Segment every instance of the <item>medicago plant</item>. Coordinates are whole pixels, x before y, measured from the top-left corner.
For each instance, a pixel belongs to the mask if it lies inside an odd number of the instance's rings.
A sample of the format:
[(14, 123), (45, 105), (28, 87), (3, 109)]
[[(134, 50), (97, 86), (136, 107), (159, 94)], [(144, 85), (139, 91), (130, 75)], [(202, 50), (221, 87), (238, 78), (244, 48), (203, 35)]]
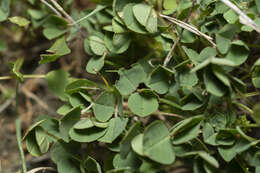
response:
[[(259, 124), (260, 120), (259, 94), (260, 82), (260, 28), (260, 0), (112, 0), (97, 0), (96, 8), (78, 11), (73, 8), (73, 1), (37, 0), (27, 0), (30, 5), (27, 16), (21, 17), (17, 16), (9, 18), (10, 22), (23, 26), (30, 24), (32, 31), (40, 28), (44, 36), (54, 43), (41, 57), (39, 64), (51, 63), (71, 53), (69, 44), (75, 40), (83, 40), (85, 53), (91, 58), (87, 61), (85, 72), (96, 75), (97, 80), (73, 77), (61, 69), (49, 72), (45, 77), (50, 89), (65, 104), (57, 110), (59, 117), (50, 116), (40, 116), (37, 121), (27, 132), (24, 137), (28, 151), (34, 156), (41, 156), (47, 152), (51, 152), (51, 158), (57, 166), (57, 172), (64, 173), (108, 172), (112, 173), (134, 172), (153, 173), (160, 172), (229, 173), (234, 171), (243, 173), (260, 172)], [(14, 76), (23, 81), (24, 76), (19, 71), (21, 60), (11, 65)], [(7, 19), (6, 11), (9, 0), (1, 0), (0, 16), (2, 21)]]

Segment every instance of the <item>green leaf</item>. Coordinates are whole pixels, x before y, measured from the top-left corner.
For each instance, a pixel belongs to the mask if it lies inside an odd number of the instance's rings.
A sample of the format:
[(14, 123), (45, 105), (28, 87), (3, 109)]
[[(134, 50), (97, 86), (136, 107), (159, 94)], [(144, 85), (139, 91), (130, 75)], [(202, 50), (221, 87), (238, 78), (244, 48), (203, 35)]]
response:
[(127, 155), (127, 157), (125, 159), (121, 158), (120, 154), (116, 154), (113, 160), (113, 166), (116, 168), (130, 168), (132, 170), (137, 170), (140, 166), (142, 162), (138, 158), (136, 154), (132, 151)]
[(202, 62), (208, 59), (209, 58), (215, 57), (217, 54), (217, 53), (216, 49), (215, 49), (211, 47), (207, 47), (203, 49), (200, 53), (199, 57), (198, 62)]
[(133, 150), (133, 151), (142, 156), (144, 156), (143, 144), (143, 140), (144, 134), (140, 134), (136, 136), (135, 136), (131, 142), (131, 146)]
[(72, 128), (69, 132), (69, 136), (70, 136), (72, 140), (83, 143), (84, 142), (92, 142), (97, 140), (103, 136), (104, 136), (107, 131), (108, 130), (103, 128), (91, 127), (93, 128), (84, 129), (80, 129), (80, 130)]
[(90, 47), (94, 54), (101, 56), (104, 55), (105, 51), (106, 53), (106, 49), (105, 45), (104, 40), (103, 40), (100, 38), (96, 36), (90, 36), (89, 39)]
[(60, 36), (61, 36), (67, 32), (67, 29), (61, 29), (54, 27), (48, 27), (50, 28), (45, 28), (43, 31), (44, 36), (48, 39), (51, 40)]
[(68, 79), (69, 75), (68, 73), (62, 70), (56, 70), (48, 73), (45, 78), (47, 82), (48, 86), (48, 87), (54, 94), (55, 95), (61, 99), (61, 100), (66, 101), (67, 99), (67, 95), (65, 93), (65, 88), (68, 83)]
[(130, 96), (128, 100), (128, 105), (131, 111), (135, 114), (141, 117), (143, 117), (147, 116), (151, 114), (157, 110), (159, 106), (158, 102), (157, 97), (151, 94), (147, 94), (143, 92), (141, 93), (135, 93)]
[(211, 71), (207, 70), (204, 73), (204, 82), (206, 86), (206, 90), (210, 93), (218, 97), (222, 97), (226, 93), (226, 89), (220, 81), (213, 75)]
[(190, 60), (196, 65), (200, 62), (198, 61), (200, 56), (197, 52), (192, 49), (190, 49), (184, 46), (182, 46), (182, 47)]
[(198, 155), (208, 163), (212, 166), (216, 168), (220, 167), (219, 166), (219, 163), (218, 162), (214, 157), (209, 154), (205, 152), (198, 152)]
[(260, 2), (257, 0), (255, 0), (255, 1), (257, 8), (258, 12), (260, 13)]
[(77, 79), (75, 80), (74, 80), (66, 86), (65, 91), (66, 93), (72, 95), (70, 94), (81, 92), (85, 92), (87, 88), (88, 89), (92, 89), (94, 88), (94, 89), (98, 87), (102, 88), (104, 86), (99, 84), (86, 79)]
[(11, 0), (2, 0), (0, 3), (0, 22), (2, 22), (6, 20), (8, 18), (10, 9)]
[(214, 75), (225, 85), (229, 87), (231, 87), (231, 85), (227, 75), (223, 69), (219, 66), (212, 66), (212, 70)]
[(173, 145), (172, 147), (168, 129), (164, 124), (162, 121), (155, 121), (149, 125), (145, 130), (144, 132), (143, 143), (143, 147), (144, 155), (153, 160), (162, 164), (172, 164), (175, 160), (175, 155), (173, 149)]
[(107, 33), (105, 36), (104, 41), (105, 45), (109, 51), (116, 54), (120, 54), (125, 52), (129, 47), (131, 42), (131, 38), (129, 34), (128, 33), (116, 34)]
[(252, 115), (255, 121), (259, 124), (260, 124), (260, 104), (259, 103), (255, 105), (253, 109), (253, 115)]
[(87, 129), (93, 127), (94, 127), (94, 125), (91, 119), (89, 118), (85, 118), (83, 119), (82, 119), (76, 123), (73, 127), (75, 129)]
[(113, 93), (107, 92), (105, 92), (97, 98), (93, 107), (94, 114), (97, 119), (98, 120), (102, 122), (106, 122), (107, 121), (111, 118), (114, 112), (115, 106), (115, 97)]
[(130, 151), (131, 151), (131, 142), (135, 136), (137, 136), (141, 131), (141, 123), (140, 121), (132, 125), (126, 134), (123, 138), (120, 143), (120, 155), (122, 159), (125, 159)]
[(128, 4), (133, 3), (137, 3), (142, 1), (140, 0), (114, 0), (113, 3), (113, 9), (117, 12), (122, 12), (124, 7)]
[(62, 139), (66, 142), (69, 142), (69, 132), (70, 130), (74, 125), (75, 124), (80, 120), (81, 112), (81, 111), (80, 107), (76, 107), (74, 108), (63, 117), (62, 118), (60, 121), (60, 127), (59, 127)]
[(192, 101), (182, 106), (181, 109), (187, 111), (192, 111), (197, 109), (203, 106), (203, 103), (201, 103), (197, 101)]
[(164, 13), (164, 14), (168, 15), (166, 14), (170, 14), (177, 10), (178, 6), (177, 2), (175, 1), (177, 0), (164, 0), (163, 2), (163, 6), (165, 10)]
[(152, 7), (152, 6), (145, 4), (138, 4), (134, 6), (133, 7), (133, 12), (135, 17), (139, 23), (145, 27), (148, 32), (153, 33), (157, 32), (157, 15), (155, 11)]
[(88, 157), (84, 162), (83, 161), (84, 166), (88, 172), (101, 173), (102, 173), (102, 170), (100, 165), (96, 160), (89, 156)]
[(105, 135), (99, 139), (100, 142), (111, 143), (122, 133), (125, 128), (127, 124), (128, 120), (129, 119), (125, 118), (115, 117), (117, 118), (112, 118), (109, 122), (109, 127), (108, 125), (107, 131)]
[(23, 17), (19, 16), (13, 16), (15, 17), (10, 17), (9, 20), (11, 22), (18, 25), (18, 26), (23, 27), (27, 27), (30, 23), (30, 21)]
[(42, 127), (36, 127), (35, 129), (35, 133), (36, 141), (38, 145), (41, 152), (42, 153), (46, 153), (48, 151), (50, 143), (49, 142), (47, 138), (47, 134), (46, 133)]
[(232, 9), (228, 10), (227, 12), (225, 12), (223, 16), (228, 23), (233, 24), (239, 19), (238, 15), (232, 10), (234, 9)]
[(225, 25), (223, 28), (222, 27), (216, 35), (216, 41), (218, 50), (223, 54), (226, 54), (228, 51), (230, 47), (231, 43), (232, 40), (234, 36), (238, 29), (239, 28), (235, 25), (230, 25), (229, 24)]
[(119, 70), (118, 73), (120, 75), (120, 79), (117, 81), (115, 85), (118, 90), (122, 95), (126, 95), (130, 94), (134, 91), (135, 91), (139, 84), (145, 81), (146, 74), (143, 69), (141, 65), (139, 64), (134, 64), (131, 69), (128, 70), (122, 69)]
[(144, 27), (139, 23), (135, 17), (133, 11), (133, 7), (137, 4), (131, 3), (127, 4), (123, 9), (123, 15), (122, 17), (128, 29), (129, 29), (135, 32), (143, 34), (146, 33), (145, 27)]
[(247, 59), (249, 54), (249, 49), (245, 43), (240, 40), (239, 40), (232, 42), (232, 43), (231, 47), (228, 53), (225, 58), (231, 61), (236, 65), (240, 65), (244, 63)]
[(154, 91), (158, 93), (159, 94), (164, 94), (168, 92), (170, 85), (169, 81), (170, 79), (169, 71), (164, 68), (165, 67), (159, 66), (152, 71), (147, 80), (145, 84)]
[(22, 72), (21, 74), (20, 70), (23, 64), (24, 60), (23, 58), (19, 58), (13, 63), (14, 62), (9, 62), (9, 64), (8, 64), (11, 71), (15, 78), (19, 80), (19, 82), (22, 82), (20, 83), (24, 82), (24, 78)]
[(257, 88), (260, 88), (260, 57), (255, 63), (252, 69), (252, 81), (253, 85)]
[(62, 56), (66, 55), (71, 53), (71, 51), (67, 45), (65, 38), (66, 37), (62, 37), (58, 39), (57, 39), (53, 45), (52, 46), (52, 47), (47, 50), (45, 50), (49, 53), (47, 54), (41, 54), (41, 59), (39, 63), (42, 64), (44, 64), (56, 61), (56, 60)]
[(188, 88), (191, 88), (196, 85), (199, 81), (198, 77), (197, 77), (196, 73), (191, 73), (188, 71), (184, 71), (178, 74), (178, 76), (180, 78), (178, 78), (180, 86)]
[(62, 141), (57, 141), (53, 146), (51, 150), (51, 158), (57, 165), (58, 172), (69, 173), (77, 173), (81, 172), (78, 169), (78, 165), (73, 162), (73, 156), (74, 158), (80, 146), (78, 143), (70, 142), (71, 143), (66, 143)]
[(204, 118), (203, 116), (199, 115), (198, 116), (194, 116), (186, 119), (182, 121), (181, 121), (172, 127), (170, 131), (172, 137), (173, 136), (177, 134), (179, 134), (190, 128), (195, 126), (197, 124), (201, 122)]
[(40, 149), (36, 140), (35, 134), (34, 131), (30, 133), (29, 133), (26, 138), (26, 144), (28, 152), (32, 155), (36, 157), (38, 157), (42, 155), (42, 153)]
[(186, 129), (186, 130), (181, 132), (174, 136), (173, 143), (173, 144), (177, 145), (185, 143), (195, 138), (199, 135), (200, 131), (201, 123), (199, 123), (195, 125), (194, 126), (189, 128), (190, 129)]
[(86, 70), (88, 73), (95, 74), (101, 70), (103, 68), (106, 55), (105, 53), (102, 57), (92, 57), (88, 62), (87, 67), (86, 65)]

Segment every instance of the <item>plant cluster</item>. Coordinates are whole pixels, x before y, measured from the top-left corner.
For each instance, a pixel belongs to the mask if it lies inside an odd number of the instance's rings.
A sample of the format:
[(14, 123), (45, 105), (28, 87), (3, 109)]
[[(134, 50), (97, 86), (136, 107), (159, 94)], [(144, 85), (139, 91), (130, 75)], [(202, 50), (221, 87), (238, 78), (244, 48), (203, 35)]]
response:
[[(233, 0), (228, 2), (234, 5), (239, 11), (231, 7), (223, 0), (112, 0), (99, 0), (95, 9), (77, 11), (72, 7), (73, 1), (44, 1), (28, 0), (32, 7), (26, 10), (31, 21), (16, 15), (8, 20), (22, 27), (28, 27), (29, 22), (32, 29), (42, 29), (42, 33), (48, 40), (54, 40), (53, 44), (41, 57), (40, 64), (50, 63), (70, 53), (69, 43), (76, 39), (83, 39), (85, 53), (91, 57), (86, 64), (86, 71), (102, 79), (103, 83), (87, 79), (73, 77), (61, 69), (49, 72), (45, 77), (50, 90), (65, 103), (56, 111), (61, 117), (39, 116), (36, 122), (27, 132), (24, 137), (28, 151), (34, 156), (39, 156), (49, 151), (59, 173), (114, 172), (176, 172), (181, 169), (187, 172), (202, 173), (230, 172), (234, 171), (246, 173), (253, 172), (260, 172), (260, 159), (259, 140), (257, 136), (260, 119), (260, 106), (256, 104), (259, 100), (260, 74), (259, 44), (260, 0)], [(7, 20), (10, 0), (3, 0), (0, 4), (0, 21)], [(10, 65), (14, 76), (22, 82), (24, 77), (19, 71), (23, 61), (19, 60)], [(71, 15), (65, 12), (71, 10)]]

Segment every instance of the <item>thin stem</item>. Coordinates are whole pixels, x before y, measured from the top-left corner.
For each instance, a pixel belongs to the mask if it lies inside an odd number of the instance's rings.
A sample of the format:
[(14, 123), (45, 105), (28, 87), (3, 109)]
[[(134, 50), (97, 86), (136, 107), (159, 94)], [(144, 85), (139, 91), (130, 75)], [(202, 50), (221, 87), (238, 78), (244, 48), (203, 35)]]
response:
[(16, 132), (17, 142), (21, 157), (22, 165), (23, 169), (23, 173), (26, 173), (27, 171), (25, 158), (23, 149), (22, 144), (21, 126), (21, 120), (19, 116), (18, 115), (19, 96), (19, 82), (17, 79), (16, 84), (16, 103), (15, 108), (17, 116), (16, 123), (15, 121), (16, 127)]
[(62, 16), (53, 6), (46, 1), (45, 0), (41, 0), (41, 2), (51, 9), (52, 11), (60, 17)]
[[(24, 75), (22, 76), (26, 79), (30, 79), (35, 78), (37, 79), (44, 78), (47, 76), (44, 74), (38, 74), (34, 75)], [(1, 78), (0, 76), (0, 81), (3, 80), (7, 80), (14, 79), (14, 77), (12, 76), (2, 76)]]

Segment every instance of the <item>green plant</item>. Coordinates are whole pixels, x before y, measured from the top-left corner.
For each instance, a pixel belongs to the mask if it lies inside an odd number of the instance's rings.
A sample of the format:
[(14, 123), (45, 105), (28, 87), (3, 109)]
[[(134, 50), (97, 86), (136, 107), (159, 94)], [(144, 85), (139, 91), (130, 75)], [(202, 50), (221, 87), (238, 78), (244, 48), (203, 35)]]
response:
[[(62, 8), (55, 0), (45, 1), (30, 0), (31, 5), (36, 8), (27, 10), (33, 29), (42, 28), (42, 33), (47, 39), (56, 41), (41, 57), (40, 64), (50, 63), (72, 52), (67, 45), (75, 39), (84, 39), (84, 50), (91, 57), (86, 66), (86, 71), (102, 79), (103, 83), (81, 78), (74, 78), (62, 69), (49, 72), (45, 77), (51, 91), (65, 103), (56, 111), (61, 116), (57, 119), (51, 116), (40, 116), (37, 121), (27, 132), (24, 137), (28, 151), (34, 156), (39, 156), (49, 151), (59, 173), (111, 172), (176, 172), (180, 169), (197, 173), (226, 172), (236, 171), (248, 173), (260, 171), (259, 144), (260, 140), (253, 136), (249, 136), (250, 131), (257, 131), (259, 120), (259, 106), (254, 106), (259, 99), (260, 77), (259, 40), (260, 26), (260, 4), (258, 0), (232, 0), (233, 6), (229, 6), (230, 1), (210, 0), (193, 1), (183, 0), (100, 0), (94, 10), (83, 10), (78, 13), (72, 7), (72, 1), (64, 2)], [(21, 83), (26, 77), (18, 71), (23, 62), (19, 60), (10, 67), (14, 75)], [(3, 0), (0, 5), (0, 20), (6, 20), (8, 16), (6, 10), (10, 0)], [(29, 23), (27, 19), (17, 16), (8, 19), (22, 27), (28, 27)], [(66, 13), (71, 8), (71, 16)]]

